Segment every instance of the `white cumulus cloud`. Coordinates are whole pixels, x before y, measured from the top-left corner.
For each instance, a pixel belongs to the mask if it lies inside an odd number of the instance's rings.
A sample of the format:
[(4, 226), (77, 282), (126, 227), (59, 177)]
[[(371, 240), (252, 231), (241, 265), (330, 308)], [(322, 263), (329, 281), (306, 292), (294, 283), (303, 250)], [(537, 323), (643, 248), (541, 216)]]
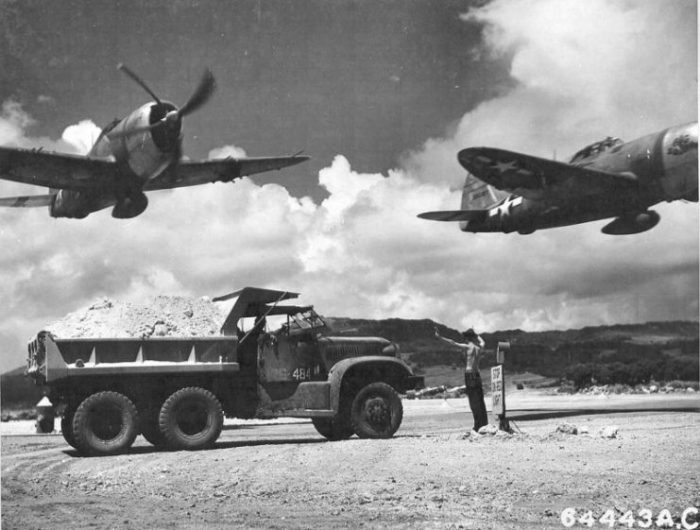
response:
[[(353, 171), (353, 161), (339, 154), (317, 177), (329, 196), (318, 204), (308, 197), (295, 198), (280, 184), (255, 185), (254, 178), (149, 194), (150, 207), (135, 220), (114, 220), (106, 210), (82, 220), (49, 219), (46, 210), (0, 210), (0, 300), (0, 338), (9, 352), (6, 368), (22, 364), (22, 343), (42, 326), (102, 296), (129, 300), (151, 294), (217, 295), (248, 285), (298, 291), (322, 313), (330, 316), (431, 318), (462, 329), (494, 330), (520, 327), (535, 330), (646, 320), (696, 318), (698, 313), (698, 205), (676, 203), (658, 206), (662, 222), (649, 232), (626, 238), (601, 235), (602, 222), (538, 232), (528, 236), (496, 234), (462, 234), (455, 225), (416, 219), (417, 212), (457, 208), (463, 175), (455, 154), (466, 146), (488, 145), (547, 156), (572, 153), (583, 145), (611, 134), (628, 139), (697, 118), (697, 35), (694, 3), (682, 1), (496, 0), (463, 15), (464, 23), (484, 28), (481, 48), (463, 52), (487, 60), (509, 60), (513, 88), (463, 114), (444, 137), (428, 139), (421, 148), (406, 154), (388, 174)], [(68, 128), (60, 141), (31, 137), (31, 119), (16, 104), (5, 103), (0, 121), (0, 145), (41, 147), (83, 153), (97, 130), (89, 120)], [(209, 158), (246, 155), (240, 147), (226, 146), (210, 151)], [(15, 184), (2, 182), (0, 195), (9, 195)]]

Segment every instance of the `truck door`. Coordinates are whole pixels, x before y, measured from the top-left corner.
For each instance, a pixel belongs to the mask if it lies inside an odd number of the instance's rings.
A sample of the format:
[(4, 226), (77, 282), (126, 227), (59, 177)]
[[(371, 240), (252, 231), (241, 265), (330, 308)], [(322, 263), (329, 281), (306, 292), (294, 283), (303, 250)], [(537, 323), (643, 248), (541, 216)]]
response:
[(284, 399), (293, 394), (299, 384), (306, 381), (325, 380), (327, 375), (322, 372), (318, 341), (312, 330), (295, 330), (291, 331), (287, 328), (273, 333), (266, 333), (260, 336), (258, 347), (260, 382), (272, 400)]

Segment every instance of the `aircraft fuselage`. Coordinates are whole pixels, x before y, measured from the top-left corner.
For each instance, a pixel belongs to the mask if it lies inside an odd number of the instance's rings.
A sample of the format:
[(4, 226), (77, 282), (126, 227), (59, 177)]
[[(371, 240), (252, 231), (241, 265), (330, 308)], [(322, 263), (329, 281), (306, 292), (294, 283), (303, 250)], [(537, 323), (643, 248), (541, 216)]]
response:
[(584, 168), (625, 175), (636, 181), (635, 189), (625, 193), (604, 193), (584, 195), (562, 193), (553, 196), (543, 193), (541, 200), (512, 195), (491, 207), (483, 218), (460, 222), (460, 228), (467, 232), (511, 232), (530, 233), (536, 230), (577, 224), (619, 216), (623, 222), (629, 221), (628, 231), (609, 233), (633, 233), (651, 228), (658, 222), (658, 214), (647, 211), (650, 206), (665, 201), (669, 202), (681, 199), (698, 202), (698, 122), (678, 126), (625, 143), (618, 141), (606, 146), (601, 142), (592, 145), (589, 151), (583, 150), (575, 155), (570, 164)]
[(180, 128), (161, 127), (150, 130), (142, 130), (162, 119), (167, 112), (177, 108), (170, 103), (164, 101), (160, 104), (148, 103), (137, 109), (125, 118), (113, 122), (105, 127), (87, 155), (91, 158), (113, 160), (119, 169), (119, 186), (115, 187), (111, 182), (98, 191), (89, 191), (59, 190), (50, 208), (51, 217), (63, 217), (82, 218), (93, 212), (116, 205), (115, 217), (132, 217), (141, 213), (149, 202), (141, 190), (148, 180), (156, 177), (171, 165), (180, 155)]
[(83, 218), (94, 212), (111, 206), (114, 218), (132, 218), (142, 213), (148, 206), (146, 192), (186, 187), (218, 182), (230, 182), (242, 177), (280, 169), (309, 159), (301, 155), (262, 157), (230, 156), (221, 159), (193, 161), (182, 159), (182, 129), (183, 119), (202, 108), (210, 99), (216, 89), (216, 81), (210, 70), (206, 69), (197, 86), (185, 103), (180, 107), (159, 98), (138, 75), (123, 64), (117, 67), (149, 94), (153, 99), (124, 118), (114, 120), (103, 129), (87, 155), (44, 152), (40, 149), (25, 149), (0, 146), (0, 179), (49, 188), (49, 194), (8, 197), (0, 197), (0, 207), (22, 208), (48, 207), (51, 217)]

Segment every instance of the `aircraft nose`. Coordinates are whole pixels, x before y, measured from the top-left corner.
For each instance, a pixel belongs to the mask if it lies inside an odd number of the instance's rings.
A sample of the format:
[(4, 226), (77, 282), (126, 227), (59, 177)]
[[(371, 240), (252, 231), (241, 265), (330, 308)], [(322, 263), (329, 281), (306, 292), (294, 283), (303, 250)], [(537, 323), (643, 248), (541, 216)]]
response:
[(697, 162), (698, 142), (698, 122), (691, 123), (670, 128), (666, 136), (666, 154), (674, 156), (693, 157)]
[(679, 134), (683, 135), (683, 134), (687, 135), (691, 145), (694, 145), (696, 151), (697, 151), (699, 130), (698, 122), (694, 122), (681, 127), (680, 125), (679, 130), (680, 128)]
[(671, 128), (664, 136), (662, 149), (664, 177), (661, 181), (666, 197), (672, 200), (680, 198), (697, 201), (698, 193), (698, 122), (691, 123)]

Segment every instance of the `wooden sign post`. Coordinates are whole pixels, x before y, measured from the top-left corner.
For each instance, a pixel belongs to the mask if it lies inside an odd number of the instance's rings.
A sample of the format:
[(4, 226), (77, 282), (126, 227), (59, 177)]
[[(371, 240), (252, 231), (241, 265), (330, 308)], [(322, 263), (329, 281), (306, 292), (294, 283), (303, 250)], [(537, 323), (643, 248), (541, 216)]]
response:
[(499, 429), (507, 432), (511, 432), (510, 426), (506, 417), (505, 390), (503, 365), (504, 363), (505, 351), (510, 349), (510, 342), (499, 342), (496, 351), (496, 359), (497, 365), (491, 368), (492, 413), (499, 418)]

